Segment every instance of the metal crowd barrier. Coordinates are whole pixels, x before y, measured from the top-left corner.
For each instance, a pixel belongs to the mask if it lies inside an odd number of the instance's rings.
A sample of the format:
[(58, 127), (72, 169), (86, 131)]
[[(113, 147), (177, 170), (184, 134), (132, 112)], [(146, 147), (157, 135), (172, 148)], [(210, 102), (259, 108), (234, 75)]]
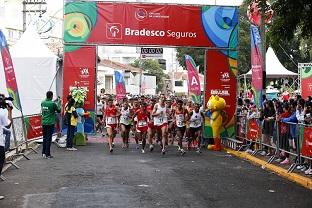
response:
[[(240, 142), (233, 148), (233, 145), (229, 145), (226, 143), (227, 146), (241, 152), (244, 149), (249, 149), (252, 145), (256, 148), (250, 154), (255, 155), (261, 152), (266, 148), (271, 149), (273, 153), (269, 158), (267, 162), (270, 163), (274, 162), (275, 159), (279, 158), (281, 152), (287, 153), (295, 158), (289, 167), (288, 172), (294, 171), (297, 166), (302, 164), (304, 159), (311, 161), (312, 159), (312, 125), (308, 125), (300, 123), (294, 123), (286, 122), (274, 121), (274, 130), (273, 135), (270, 135), (270, 140), (269, 144), (263, 142), (263, 136), (262, 132), (263, 128), (263, 121), (261, 121), (257, 118), (247, 119), (247, 115), (241, 114), (236, 116), (236, 140)], [(295, 148), (293, 152), (290, 148), (284, 148), (289, 141), (290, 137), (290, 129), (292, 125), (296, 125), (296, 136), (294, 139)], [(302, 147), (311, 148), (304, 152), (309, 152), (309, 155), (302, 153)], [(283, 134), (286, 134), (284, 138), (281, 137), (281, 128), (283, 128)], [(286, 139), (286, 142), (280, 139)], [(307, 134), (305, 139), (304, 134)]]
[(10, 144), (10, 153), (6, 155), (6, 164), (10, 164), (16, 168), (17, 169), (21, 168), (16, 164), (15, 159), (19, 156), (23, 156), (25, 159), (30, 160), (30, 159), (25, 153), (25, 151), (30, 150), (36, 153), (38, 152), (33, 148), (29, 146), (29, 144), (41, 137), (42, 137), (42, 135), (37, 137), (37, 138), (28, 139), (27, 136), (27, 131), (26, 127), (25, 120), (35, 116), (40, 116), (40, 114), (34, 114), (32, 115), (28, 115), (23, 117), (19, 117), (13, 118), (13, 120), (12, 125), (10, 129), (11, 133)]

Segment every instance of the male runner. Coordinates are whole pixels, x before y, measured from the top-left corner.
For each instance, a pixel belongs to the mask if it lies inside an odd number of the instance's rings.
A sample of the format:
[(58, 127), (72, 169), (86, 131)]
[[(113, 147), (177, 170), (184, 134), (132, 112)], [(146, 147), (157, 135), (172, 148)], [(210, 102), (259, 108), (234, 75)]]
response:
[(118, 123), (117, 119), (119, 115), (118, 109), (117, 109), (115, 105), (113, 105), (113, 100), (114, 99), (110, 98), (108, 100), (108, 105), (105, 110), (105, 116), (107, 132), (109, 139), (108, 141), (109, 145), (109, 149), (112, 154), (113, 150), (113, 146), (114, 138), (116, 134), (117, 123)]
[(123, 140), (123, 144), (122, 148), (128, 148), (129, 146), (129, 135), (131, 127), (131, 115), (130, 106), (129, 106), (127, 98), (125, 98), (124, 97), (123, 102), (120, 112), (120, 120), (121, 136)]
[(182, 143), (183, 137), (185, 133), (186, 127), (186, 122), (188, 119), (188, 112), (183, 106), (183, 102), (182, 100), (178, 100), (177, 103), (177, 105), (175, 109), (175, 116), (174, 114), (175, 119), (176, 131), (178, 139), (178, 151), (180, 151), (182, 156), (185, 154)]
[[(136, 116), (133, 120), (132, 132), (134, 132), (134, 136), (136, 144), (136, 149), (139, 149), (139, 137), (138, 133), (137, 133), (135, 128), (137, 123), (137, 120)], [(138, 98), (134, 98), (133, 101), (133, 105), (132, 110), (133, 114), (137, 112), (140, 108), (140, 104)]]
[(151, 98), (150, 103), (147, 107), (147, 112), (149, 113), (150, 117), (149, 116), (148, 131), (148, 137), (150, 146), (149, 147), (150, 151), (153, 151), (154, 148), (153, 141), (155, 135), (154, 118), (152, 115), (153, 110), (156, 103), (156, 100)]
[(162, 150), (161, 152), (164, 156), (165, 152), (165, 147), (167, 142), (168, 130), (167, 110), (165, 103), (165, 96), (162, 94), (160, 97), (159, 102), (155, 104), (153, 111), (154, 121), (154, 125), (158, 134), (159, 134), (162, 140)]
[(138, 134), (138, 139), (139, 137), (142, 141), (142, 148), (141, 150), (144, 155), (145, 151), (146, 139), (148, 128), (148, 124), (149, 118), (148, 120), (149, 114), (146, 109), (146, 103), (142, 102), (140, 106), (140, 110), (139, 110), (134, 114), (133, 119), (136, 117), (137, 119), (136, 131)]
[(197, 150), (198, 153), (201, 153), (200, 146), (201, 142), (202, 126), (204, 120), (204, 116), (203, 112), (200, 112), (200, 104), (195, 104), (194, 110), (191, 112), (189, 112), (189, 127), (190, 125), (189, 134), (190, 136), (188, 142), (188, 148), (190, 151), (192, 141), (196, 140), (198, 145)]

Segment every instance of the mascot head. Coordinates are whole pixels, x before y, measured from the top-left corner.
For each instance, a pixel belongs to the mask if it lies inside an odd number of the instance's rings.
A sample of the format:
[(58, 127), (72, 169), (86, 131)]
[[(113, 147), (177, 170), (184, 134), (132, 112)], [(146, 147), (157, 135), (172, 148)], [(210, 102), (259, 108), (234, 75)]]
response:
[(214, 112), (212, 111), (219, 111), (223, 110), (226, 106), (226, 104), (225, 100), (217, 95), (216, 96), (212, 95), (209, 99), (207, 103), (207, 107), (210, 111)]

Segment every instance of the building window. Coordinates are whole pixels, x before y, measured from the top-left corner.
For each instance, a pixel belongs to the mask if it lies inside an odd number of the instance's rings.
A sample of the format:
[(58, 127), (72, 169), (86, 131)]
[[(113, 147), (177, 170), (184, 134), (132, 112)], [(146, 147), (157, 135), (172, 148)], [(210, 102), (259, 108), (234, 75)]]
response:
[(175, 86), (178, 87), (183, 87), (183, 81), (175, 81)]

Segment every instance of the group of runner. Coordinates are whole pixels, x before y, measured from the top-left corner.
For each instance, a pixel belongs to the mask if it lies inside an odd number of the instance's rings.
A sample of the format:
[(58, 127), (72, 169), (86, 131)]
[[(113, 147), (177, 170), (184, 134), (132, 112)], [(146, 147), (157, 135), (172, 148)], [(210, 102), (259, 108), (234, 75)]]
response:
[(109, 152), (113, 152), (114, 144), (114, 139), (119, 129), (123, 141), (122, 148), (129, 148), (129, 143), (130, 131), (134, 132), (134, 136), (136, 144), (136, 149), (140, 148), (139, 142), (141, 141), (141, 152), (145, 154), (145, 148), (148, 141), (149, 145), (149, 151), (153, 151), (155, 143), (160, 142), (161, 154), (165, 154), (168, 144), (173, 144), (175, 139), (178, 141), (178, 152), (182, 155), (186, 154), (182, 144), (183, 138), (187, 139), (188, 146), (187, 147), (190, 151), (192, 144), (196, 143), (196, 152), (201, 153), (200, 149), (202, 129), (204, 119), (204, 115), (200, 109), (201, 105), (190, 102), (185, 103), (182, 99), (166, 99), (165, 95), (161, 95), (157, 98), (125, 98), (120, 102), (114, 102), (113, 98), (102, 99), (98, 96), (97, 115), (97, 129), (99, 130), (105, 126), (108, 137)]

